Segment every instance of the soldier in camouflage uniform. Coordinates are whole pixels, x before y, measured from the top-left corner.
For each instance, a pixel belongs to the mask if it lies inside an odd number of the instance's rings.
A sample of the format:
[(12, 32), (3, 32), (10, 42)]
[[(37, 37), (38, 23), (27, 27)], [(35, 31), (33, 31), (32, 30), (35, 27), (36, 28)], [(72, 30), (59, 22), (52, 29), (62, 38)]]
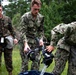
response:
[[(21, 19), (21, 24), (20, 22), (21, 26), (21, 32), (20, 47), (20, 53), (22, 61), (21, 73), (22, 72), (24, 72), (28, 70), (28, 65), (29, 59), (27, 58), (27, 54), (30, 48), (33, 50), (36, 48), (36, 42), (35, 37), (38, 37), (40, 39), (39, 44), (42, 45), (43, 45), (43, 40), (42, 39), (44, 35), (43, 25), (44, 19), (44, 18), (39, 12), (41, 5), (41, 4), (40, 0), (32, 0), (31, 5), (31, 11), (24, 14)], [(36, 60), (34, 61), (32, 61), (31, 68), (31, 70), (39, 70), (40, 60), (40, 53), (39, 51), (36, 55)]]
[[(18, 42), (16, 38), (15, 40), (15, 32), (13, 30), (10, 18), (2, 14), (2, 7), (0, 4), (0, 69), (1, 67), (1, 61), (2, 53), (4, 53), (4, 57), (7, 71), (8, 71), (8, 75), (12, 75), (12, 69), (13, 71), (12, 62), (12, 54), (13, 46), (13, 42), (16, 44)], [(13, 38), (14, 38), (14, 39), (13, 40)], [(11, 42), (11, 43), (10, 44), (10, 42)]]
[[(57, 49), (55, 57), (55, 66), (53, 70), (54, 75), (61, 75), (61, 74), (63, 71), (67, 61), (68, 61), (68, 70), (67, 75), (76, 75), (76, 22), (71, 22), (73, 23), (65, 24), (62, 23), (56, 26), (56, 27), (51, 30), (51, 35), (52, 33), (50, 46), (46, 46), (48, 47), (46, 48), (49, 52), (53, 50), (54, 50), (54, 48), (56, 45), (57, 42)], [(60, 40), (58, 39), (61, 38)]]

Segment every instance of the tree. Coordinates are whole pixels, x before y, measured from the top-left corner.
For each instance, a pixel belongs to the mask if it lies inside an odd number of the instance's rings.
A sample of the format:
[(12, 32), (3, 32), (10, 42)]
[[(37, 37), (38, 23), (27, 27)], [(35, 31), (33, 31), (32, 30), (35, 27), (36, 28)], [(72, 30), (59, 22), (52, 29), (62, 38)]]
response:
[[(51, 29), (58, 24), (62, 22), (64, 23), (68, 23), (74, 21), (76, 21), (76, 12), (75, 14), (76, 10), (75, 7), (76, 9), (76, 0), (41, 0), (42, 2), (42, 7), (40, 11), (42, 15), (43, 14), (45, 18), (45, 19), (44, 27), (45, 35), (50, 42), (50, 35), (51, 37), (50, 33)], [(18, 21), (17, 17), (19, 13), (20, 15), (20, 16), (24, 14), (26, 11), (30, 10), (30, 0), (9, 0), (10, 2), (10, 4), (5, 6), (4, 7), (6, 14), (7, 15), (11, 17), (15, 26), (16, 26), (19, 24), (17, 23)]]
[(76, 12), (75, 14), (76, 10), (76, 0), (70, 0), (69, 3), (65, 3), (62, 5), (64, 6), (59, 9), (60, 12), (59, 12), (62, 17), (62, 21), (65, 23), (69, 23), (75, 21), (76, 21)]
[(46, 3), (43, 3), (41, 11), (42, 15), (43, 14), (45, 18), (44, 29), (46, 38), (47, 36), (48, 41), (50, 41), (50, 38), (51, 34), (50, 36), (51, 32), (51, 29), (58, 24), (62, 22), (61, 19), (62, 19), (58, 11), (59, 8), (57, 7), (59, 6), (56, 2), (52, 2), (51, 5), (48, 6)]
[(18, 29), (20, 26), (19, 27), (20, 23), (20, 19), (21, 17), (20, 13), (16, 13), (18, 14), (15, 14), (12, 20), (12, 21), (14, 28)]
[(22, 14), (28, 10), (28, 7), (29, 5), (26, 1), (22, 0), (9, 0), (10, 2), (10, 4), (9, 5), (5, 5), (4, 8), (5, 14), (11, 17), (12, 19), (14, 15), (18, 13), (21, 13), (19, 14), (24, 15)]

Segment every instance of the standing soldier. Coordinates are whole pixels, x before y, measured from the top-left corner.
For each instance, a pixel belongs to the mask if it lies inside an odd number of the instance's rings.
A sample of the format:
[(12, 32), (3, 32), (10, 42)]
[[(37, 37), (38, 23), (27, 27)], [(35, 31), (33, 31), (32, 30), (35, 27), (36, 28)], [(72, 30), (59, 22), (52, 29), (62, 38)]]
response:
[[(27, 58), (27, 54), (30, 48), (31, 48), (33, 51), (36, 46), (36, 42), (35, 37), (37, 37), (41, 39), (39, 42), (40, 45), (43, 45), (43, 40), (42, 39), (44, 35), (44, 31), (43, 26), (44, 18), (39, 12), (41, 5), (41, 1), (39, 0), (32, 0), (31, 3), (31, 11), (24, 14), (21, 19), (21, 23), (19, 24), (21, 24), (21, 28), (22, 36), (20, 42), (21, 43), (20, 46), (20, 53), (22, 61), (21, 73), (22, 72), (24, 72), (28, 70), (28, 63), (29, 59)], [(31, 70), (39, 70), (40, 60), (40, 53), (39, 51), (35, 57), (36, 57), (36, 60), (32, 62), (31, 66)]]
[[(68, 70), (67, 75), (76, 75), (76, 22), (74, 22), (67, 24), (63, 24), (63, 23), (58, 25), (54, 28), (53, 28), (51, 32), (52, 34), (50, 45), (51, 46), (47, 46), (47, 48), (46, 48), (49, 52), (53, 50), (54, 50), (54, 48), (57, 42), (58, 42), (57, 46), (57, 50), (55, 56), (55, 66), (53, 71), (54, 75), (61, 75), (61, 74), (63, 71), (67, 61), (68, 61)], [(61, 37), (60, 41), (59, 38), (57, 37), (61, 36)]]
[(15, 40), (15, 32), (13, 31), (12, 24), (10, 18), (2, 14), (2, 7), (0, 4), (0, 69), (1, 67), (1, 60), (2, 52), (4, 52), (4, 56), (7, 72), (8, 70), (8, 75), (12, 75), (13, 66), (12, 65), (12, 54), (13, 46), (13, 42), (16, 44), (18, 42), (16, 38)]

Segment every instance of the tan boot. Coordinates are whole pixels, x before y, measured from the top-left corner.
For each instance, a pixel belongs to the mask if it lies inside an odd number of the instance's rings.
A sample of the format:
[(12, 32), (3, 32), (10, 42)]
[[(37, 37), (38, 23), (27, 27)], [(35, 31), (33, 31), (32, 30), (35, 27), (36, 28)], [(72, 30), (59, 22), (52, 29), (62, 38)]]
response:
[(12, 75), (12, 72), (9, 72), (8, 75)]

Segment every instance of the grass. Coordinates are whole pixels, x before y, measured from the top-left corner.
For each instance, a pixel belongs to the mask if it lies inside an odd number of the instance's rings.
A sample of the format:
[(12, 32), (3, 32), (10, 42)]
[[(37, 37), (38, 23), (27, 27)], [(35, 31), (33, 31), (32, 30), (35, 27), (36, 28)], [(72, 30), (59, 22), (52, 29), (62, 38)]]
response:
[[(16, 46), (13, 51), (13, 56), (12, 54), (13, 58), (13, 75), (18, 75), (20, 72), (21, 63), (21, 59), (19, 51), (19, 48)], [(8, 75), (8, 74), (6, 70), (4, 60), (4, 56), (2, 54), (2, 62), (1, 66), (0, 75)], [(53, 62), (46, 70), (46, 72), (52, 72), (52, 71), (54, 67), (54, 63), (55, 65), (54, 60)], [(67, 63), (66, 66), (62, 74), (63, 75), (67, 75)], [(40, 65), (40, 71), (43, 67), (43, 64)], [(30, 69), (30, 65), (29, 63), (29, 67)]]
[[(20, 73), (21, 61), (20, 55), (18, 47), (15, 47), (13, 51), (13, 56), (12, 54), (13, 60), (13, 75), (18, 75)], [(5, 65), (4, 58), (4, 54), (2, 54), (2, 61), (1, 66), (0, 75), (8, 75)]]

